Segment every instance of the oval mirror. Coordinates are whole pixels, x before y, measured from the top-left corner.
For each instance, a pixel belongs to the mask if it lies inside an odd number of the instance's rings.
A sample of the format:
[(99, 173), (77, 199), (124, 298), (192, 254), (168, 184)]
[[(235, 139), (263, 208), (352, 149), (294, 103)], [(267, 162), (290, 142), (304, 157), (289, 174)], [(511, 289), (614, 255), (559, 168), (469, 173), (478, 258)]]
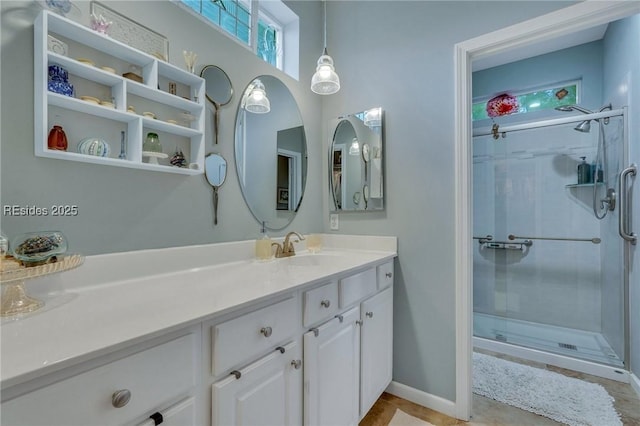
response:
[(205, 157), (205, 176), (208, 182), (213, 187), (213, 201), (214, 225), (217, 225), (218, 189), (224, 182), (226, 178), (227, 162), (220, 154), (210, 153)]
[(214, 108), (214, 143), (218, 144), (219, 112), (219, 108), (224, 105), (228, 104), (231, 100), (233, 95), (233, 89), (231, 81), (226, 73), (220, 68), (214, 65), (206, 65), (201, 71), (200, 75), (205, 81), (205, 95), (208, 101), (212, 103)]
[(201, 72), (201, 76), (205, 81), (205, 94), (207, 99), (218, 106), (222, 106), (227, 104), (232, 100), (233, 90), (231, 82), (226, 72), (217, 66), (213, 65), (206, 65)]
[(305, 133), (302, 118), (294, 98), (284, 83), (274, 76), (264, 75), (253, 80), (244, 91), (236, 116), (235, 139), (235, 155), (236, 167), (243, 196), (251, 212), (259, 223), (265, 222), (268, 229), (275, 230), (282, 230), (292, 221), (302, 202), (307, 176), (307, 150)]
[(382, 159), (382, 109), (378, 107), (341, 117), (331, 122), (334, 129), (329, 164), (330, 187), (335, 211), (365, 211), (380, 210), (384, 209), (383, 190)]

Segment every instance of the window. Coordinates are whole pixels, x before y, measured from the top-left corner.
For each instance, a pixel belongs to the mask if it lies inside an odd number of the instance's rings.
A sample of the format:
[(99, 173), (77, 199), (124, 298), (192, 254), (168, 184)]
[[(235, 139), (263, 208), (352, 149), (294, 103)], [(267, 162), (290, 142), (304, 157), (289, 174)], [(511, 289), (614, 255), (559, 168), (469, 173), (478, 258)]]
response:
[[(298, 51), (292, 51), (298, 48), (299, 18), (281, 1), (267, 0), (175, 0), (231, 36), (249, 48), (260, 58), (296, 78), (298, 73), (297, 64)], [(285, 64), (284, 55), (291, 56), (290, 67)]]
[[(519, 93), (511, 94), (517, 99), (518, 107), (517, 111), (511, 114), (512, 115), (553, 109), (559, 106), (570, 105), (576, 104), (578, 99), (579, 82), (575, 81), (564, 84), (559, 83), (551, 87), (542, 88), (534, 91), (524, 91)], [(472, 106), (472, 121), (489, 119), (486, 109), (487, 103), (491, 98), (487, 97), (478, 102), (474, 102)]]

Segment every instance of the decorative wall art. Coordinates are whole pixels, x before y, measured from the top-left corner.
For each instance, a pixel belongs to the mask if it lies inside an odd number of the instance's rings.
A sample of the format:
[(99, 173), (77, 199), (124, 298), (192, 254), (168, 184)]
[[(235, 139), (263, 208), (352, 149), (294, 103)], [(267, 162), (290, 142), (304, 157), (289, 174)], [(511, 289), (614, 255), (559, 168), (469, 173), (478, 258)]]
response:
[(109, 36), (128, 45), (165, 61), (168, 61), (169, 50), (169, 42), (166, 37), (128, 18), (96, 1), (92, 1), (90, 7), (91, 14), (95, 16), (101, 16), (107, 21), (112, 22), (108, 32)]

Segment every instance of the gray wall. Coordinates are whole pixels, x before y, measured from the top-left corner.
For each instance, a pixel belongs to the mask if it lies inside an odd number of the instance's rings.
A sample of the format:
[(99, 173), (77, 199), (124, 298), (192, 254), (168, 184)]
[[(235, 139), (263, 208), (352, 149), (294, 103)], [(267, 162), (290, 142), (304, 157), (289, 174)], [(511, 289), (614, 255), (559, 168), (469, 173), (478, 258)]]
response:
[[(211, 204), (211, 190), (203, 176), (186, 176), (35, 157), (33, 143), (33, 21), (38, 11), (33, 1), (2, 2), (1, 75), (2, 93), (1, 204), (47, 207), (53, 204), (78, 204), (79, 216), (67, 218), (43, 217), (1, 217), (2, 230), (9, 238), (23, 232), (50, 229), (61, 230), (68, 237), (70, 250), (91, 254), (249, 239), (259, 235), (259, 225), (253, 218), (242, 197), (235, 167), (233, 144), (235, 115), (242, 91), (254, 77), (264, 74), (276, 75), (285, 83), (297, 101), (304, 121), (309, 151), (309, 177), (305, 199), (295, 220), (283, 233), (292, 228), (304, 233), (322, 230), (322, 186), (319, 177), (326, 157), (321, 142), (321, 98), (309, 91), (309, 84), (322, 43), (321, 4), (316, 2), (286, 2), (300, 18), (302, 31), (300, 43), (300, 81), (295, 80), (269, 65), (225, 35), (168, 1), (103, 2), (109, 7), (167, 36), (170, 41), (170, 62), (184, 68), (183, 49), (198, 53), (197, 72), (206, 64), (217, 64), (229, 74), (235, 89), (233, 100), (221, 110), (220, 145), (213, 147), (211, 135), (207, 135), (206, 152), (217, 151), (229, 162), (227, 181), (220, 190), (219, 224), (214, 228)], [(74, 2), (83, 11), (79, 21), (87, 26), (89, 18), (89, 2)], [(208, 109), (207, 132), (212, 128)]]
[[(328, 49), (334, 60), (342, 85), (341, 91), (323, 101), (323, 123), (338, 116), (380, 105), (385, 111), (385, 199), (386, 211), (378, 213), (340, 214), (340, 233), (395, 235), (399, 237), (399, 257), (396, 264), (394, 332), (394, 380), (426, 392), (455, 401), (455, 333), (454, 192), (454, 80), (453, 47), (455, 43), (567, 6), (567, 2), (489, 2), (336, 1), (328, 3)], [(326, 212), (328, 208), (327, 187), (323, 189)], [(330, 233), (328, 215), (324, 219), (325, 230)], [(324, 127), (325, 145), (328, 149), (328, 130)], [(328, 180), (325, 169), (324, 182)]]

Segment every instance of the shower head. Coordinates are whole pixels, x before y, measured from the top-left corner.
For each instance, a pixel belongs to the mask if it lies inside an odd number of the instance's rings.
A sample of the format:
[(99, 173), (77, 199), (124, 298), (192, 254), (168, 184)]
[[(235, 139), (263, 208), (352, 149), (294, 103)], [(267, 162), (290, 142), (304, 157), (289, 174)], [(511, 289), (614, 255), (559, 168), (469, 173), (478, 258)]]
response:
[(590, 120), (585, 120), (578, 124), (574, 129), (575, 130), (581, 132), (586, 133), (590, 132)]
[(555, 108), (556, 110), (566, 112), (575, 111), (573, 110), (581, 112), (585, 114), (590, 114), (594, 113), (594, 112), (584, 108), (577, 105), (571, 105), (569, 106), (560, 106)]

